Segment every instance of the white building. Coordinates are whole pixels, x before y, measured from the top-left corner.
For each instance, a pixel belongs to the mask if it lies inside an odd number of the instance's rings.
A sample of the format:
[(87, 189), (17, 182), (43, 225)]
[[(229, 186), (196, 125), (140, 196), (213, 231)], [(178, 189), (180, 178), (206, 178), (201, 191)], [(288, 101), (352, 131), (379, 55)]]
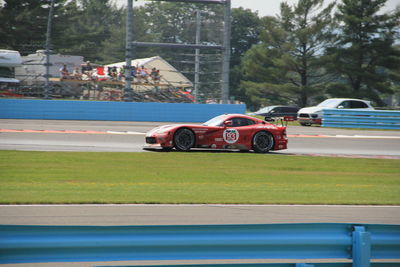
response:
[[(46, 56), (44, 50), (38, 50), (35, 54), (31, 54), (27, 56), (22, 57), (22, 66), (16, 68), (15, 70), (16, 78), (20, 80), (22, 84), (27, 85), (31, 85), (37, 83), (43, 83), (45, 80), (44, 76), (46, 73), (46, 66), (44, 65), (46, 62)], [(50, 67), (50, 73), (51, 77), (60, 77), (60, 69), (64, 65), (66, 65), (69, 72), (73, 71), (76, 66), (80, 69), (84, 59), (82, 56), (78, 56), (55, 54), (50, 54), (50, 63), (52, 64)]]
[[(131, 65), (135, 67), (140, 67), (144, 66), (150, 73), (153, 67), (160, 71), (161, 78), (160, 83), (162, 84), (166, 84), (175, 88), (188, 88), (193, 87), (193, 83), (188, 79), (184, 75), (162, 58), (159, 56), (153, 56), (155, 57), (136, 59), (131, 61)], [(105, 68), (112, 67), (123, 68), (126, 64), (125, 60), (124, 62), (120, 62), (109, 64), (104, 66)]]
[(7, 86), (8, 84), (19, 83), (19, 80), (15, 78), (15, 68), (21, 66), (22, 60), (19, 52), (18, 51), (10, 50), (6, 50), (0, 49), (0, 85), (3, 86)]

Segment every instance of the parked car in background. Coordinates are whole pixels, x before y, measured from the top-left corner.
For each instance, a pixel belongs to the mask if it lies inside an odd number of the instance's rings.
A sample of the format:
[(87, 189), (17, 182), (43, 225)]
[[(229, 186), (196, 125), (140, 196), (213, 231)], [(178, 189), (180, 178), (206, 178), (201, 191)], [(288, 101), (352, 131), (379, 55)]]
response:
[(269, 106), (262, 108), (255, 112), (247, 114), (249, 115), (253, 115), (264, 116), (267, 121), (274, 118), (279, 117), (291, 117), (295, 118), (297, 117), (297, 113), (300, 108), (299, 107), (291, 106), (286, 106), (281, 105), (277, 106)]
[(358, 99), (333, 98), (332, 98), (331, 99), (327, 99), (322, 102), (316, 106), (303, 108), (298, 111), (297, 118), (300, 124), (304, 126), (311, 126), (312, 124), (316, 124), (320, 125), (322, 122), (322, 110), (327, 108), (336, 109), (344, 109), (367, 110), (374, 110), (369, 101)]

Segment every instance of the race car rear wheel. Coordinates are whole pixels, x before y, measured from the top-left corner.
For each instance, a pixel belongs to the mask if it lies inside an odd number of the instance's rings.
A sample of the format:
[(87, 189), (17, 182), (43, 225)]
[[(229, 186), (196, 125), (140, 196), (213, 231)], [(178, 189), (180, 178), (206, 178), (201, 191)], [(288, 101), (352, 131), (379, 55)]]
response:
[(271, 133), (263, 131), (260, 131), (255, 134), (253, 138), (253, 150), (258, 153), (266, 153), (273, 148), (274, 144), (274, 139)]
[(186, 128), (182, 128), (177, 131), (174, 136), (174, 145), (177, 151), (188, 151), (194, 146), (195, 142), (195, 137), (194, 133), (190, 130)]

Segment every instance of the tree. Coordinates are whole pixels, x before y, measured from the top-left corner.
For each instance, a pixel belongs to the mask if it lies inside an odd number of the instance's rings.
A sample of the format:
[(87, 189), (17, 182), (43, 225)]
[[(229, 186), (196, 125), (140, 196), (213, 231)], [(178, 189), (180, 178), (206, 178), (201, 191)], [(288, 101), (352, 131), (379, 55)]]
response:
[(343, 0), (342, 4), (338, 5), (337, 17), (342, 23), (337, 42), (329, 51), (331, 59), (330, 70), (340, 75), (342, 82), (331, 85), (330, 94), (337, 96), (364, 98), (373, 100), (379, 105), (384, 105), (381, 94), (388, 94), (392, 93), (391, 87), (392, 81), (399, 81), (400, 59), (400, 51), (393, 46), (399, 36), (399, 32), (400, 10), (398, 9), (390, 13), (382, 14), (378, 13), (387, 0)]
[(38, 49), (43, 49), (46, 38), (47, 21), (49, 10), (49, 1), (25, 0), (5, 0), (3, 5), (0, 9), (0, 47), (3, 48), (16, 50), (20, 51), (23, 55), (34, 52)]
[[(59, 53), (77, 55), (81, 55), (90, 60), (102, 62), (102, 56), (101, 52), (104, 41), (110, 38), (114, 28), (119, 30), (118, 24), (121, 20), (124, 20), (123, 11), (111, 4), (111, 0), (55, 0), (55, 7), (51, 33), (52, 48), (54, 52)], [(29, 0), (6, 0), (4, 5), (0, 9), (0, 19), (2, 23), (0, 27), (0, 47), (7, 48), (20, 51), (24, 55), (34, 52), (38, 49), (43, 49), (46, 41), (47, 24), (49, 12), (50, 0), (45, 1)]]
[(323, 7), (324, 0), (299, 0), (296, 6), (290, 6), (286, 3), (281, 4), (280, 16), (263, 18), (263, 30), (260, 36), (261, 42), (246, 53), (242, 66), (246, 78), (241, 82), (247, 94), (252, 100), (251, 105), (258, 106), (262, 104), (272, 104), (295, 103), (301, 106), (307, 106), (311, 98), (323, 93), (323, 86), (326, 80), (326, 74), (321, 66), (322, 62), (322, 56), (325, 46), (331, 42), (333, 29), (335, 25), (331, 12), (335, 4), (331, 3), (327, 7)]
[[(110, 63), (125, 60), (126, 46), (126, 9), (120, 11), (119, 20), (115, 21), (111, 28), (111, 32), (110, 37), (102, 42), (102, 49), (100, 53), (101, 62), (109, 64)], [(150, 33), (150, 25), (149, 25), (145, 7), (139, 6), (134, 8), (133, 35), (133, 40), (150, 41), (154, 41), (154, 34)], [(133, 56), (135, 58), (141, 58), (155, 55), (155, 48), (141, 49), (143, 48), (137, 49), (133, 48), (134, 51)]]
[(62, 21), (55, 21), (55, 26), (62, 27), (63, 32), (55, 36), (55, 45), (57, 51), (65, 54), (82, 55), (87, 59), (93, 61), (101, 62), (102, 43), (106, 40), (110, 38), (112, 30), (117, 27), (120, 22), (123, 12), (115, 7), (110, 0), (81, 0), (77, 1), (72, 1), (69, 7), (71, 10), (75, 10), (75, 13), (67, 12), (66, 20)]
[[(135, 38), (138, 41), (150, 41), (166, 43), (194, 44), (196, 35), (196, 12), (201, 11), (201, 35), (200, 40), (201, 44), (218, 45), (222, 44), (223, 16), (223, 6), (218, 4), (192, 4), (151, 2), (144, 6), (145, 18), (148, 28), (147, 35), (141, 35), (143, 39)], [(199, 92), (206, 98), (212, 98), (220, 96), (221, 58), (220, 51), (205, 49), (200, 50), (200, 85)], [(152, 55), (156, 54), (160, 55), (194, 82), (194, 73), (195, 49), (175, 49), (165, 48), (159, 49), (137, 48), (137, 53), (145, 51), (151, 51)]]
[(234, 8), (232, 11), (231, 40), (231, 51), (230, 66), (231, 70), (230, 75), (230, 94), (239, 100), (247, 102), (247, 98), (243, 89), (240, 85), (240, 81), (244, 78), (240, 66), (241, 60), (246, 51), (259, 42), (259, 36), (261, 32), (261, 20), (257, 13), (248, 9), (238, 8)]

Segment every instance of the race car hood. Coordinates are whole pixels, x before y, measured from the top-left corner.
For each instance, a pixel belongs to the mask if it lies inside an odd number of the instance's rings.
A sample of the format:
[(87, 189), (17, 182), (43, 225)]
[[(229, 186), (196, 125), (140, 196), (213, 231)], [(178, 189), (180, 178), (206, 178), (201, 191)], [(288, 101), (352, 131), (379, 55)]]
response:
[(152, 129), (153, 130), (148, 131), (146, 135), (149, 136), (159, 133), (162, 133), (172, 129), (173, 128), (178, 126), (180, 125), (163, 125)]
[(320, 107), (314, 106), (313, 107), (309, 107), (303, 108), (298, 111), (298, 113), (306, 113), (308, 114), (317, 113), (324, 109), (324, 107)]
[(153, 129), (146, 133), (146, 136), (150, 136), (156, 134), (161, 134), (174, 129), (174, 128), (178, 128), (183, 126), (186, 127), (193, 127), (191, 126), (199, 127), (199, 125), (192, 125), (176, 124), (173, 124), (169, 125), (165, 125), (159, 126)]

